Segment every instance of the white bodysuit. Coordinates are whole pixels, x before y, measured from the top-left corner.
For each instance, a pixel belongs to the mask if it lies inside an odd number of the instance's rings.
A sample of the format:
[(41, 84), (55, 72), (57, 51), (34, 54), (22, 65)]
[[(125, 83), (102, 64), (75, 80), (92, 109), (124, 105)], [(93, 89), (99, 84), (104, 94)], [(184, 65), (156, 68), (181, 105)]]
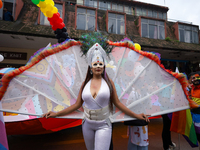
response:
[[(107, 117), (108, 115), (105, 116), (103, 120), (99, 120), (99, 118), (96, 120), (92, 118), (92, 119), (89, 117), (85, 117), (84, 121), (83, 119), (82, 128), (83, 134), (86, 146), (88, 150), (109, 150), (111, 138), (112, 131), (112, 127), (109, 118)], [(83, 90), (82, 94), (82, 98), (84, 102), (84, 105), (85, 109), (89, 110), (88, 112), (97, 110), (108, 107), (110, 102), (110, 91), (108, 86), (105, 80), (102, 78), (101, 82), (101, 86), (99, 91), (97, 94), (96, 98), (93, 98), (93, 97), (90, 91), (91, 81), (91, 80), (86, 84)], [(106, 114), (110, 114), (110, 108), (106, 113)]]

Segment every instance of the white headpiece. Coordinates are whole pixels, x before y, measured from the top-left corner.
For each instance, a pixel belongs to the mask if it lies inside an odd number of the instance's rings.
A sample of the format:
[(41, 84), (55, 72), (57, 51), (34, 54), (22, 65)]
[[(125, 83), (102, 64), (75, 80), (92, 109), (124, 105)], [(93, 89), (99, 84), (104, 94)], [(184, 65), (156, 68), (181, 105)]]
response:
[(103, 62), (105, 65), (106, 53), (102, 47), (97, 43), (95, 44), (91, 47), (87, 53), (88, 64), (91, 68), (92, 67), (92, 63), (95, 62)]

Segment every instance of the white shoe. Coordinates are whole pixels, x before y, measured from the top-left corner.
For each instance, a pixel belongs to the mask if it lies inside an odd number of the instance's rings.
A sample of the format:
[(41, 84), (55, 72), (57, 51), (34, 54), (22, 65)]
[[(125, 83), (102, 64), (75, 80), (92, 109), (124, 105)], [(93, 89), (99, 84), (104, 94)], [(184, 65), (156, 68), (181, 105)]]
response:
[(176, 144), (172, 142), (172, 145), (169, 145), (169, 149), (172, 150), (174, 150), (176, 148)]

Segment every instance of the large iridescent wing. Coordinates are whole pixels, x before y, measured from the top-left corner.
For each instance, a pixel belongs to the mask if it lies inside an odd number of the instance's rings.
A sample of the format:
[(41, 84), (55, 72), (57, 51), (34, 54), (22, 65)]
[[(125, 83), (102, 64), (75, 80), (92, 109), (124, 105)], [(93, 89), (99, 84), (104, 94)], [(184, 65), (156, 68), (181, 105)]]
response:
[[(160, 60), (155, 54), (141, 51), (135, 50), (133, 43), (129, 42), (125, 42), (117, 43), (110, 42), (114, 47), (110, 55), (110, 60), (108, 62), (106, 70), (111, 79), (114, 81), (116, 90), (120, 101), (135, 113), (144, 113), (149, 115), (154, 116), (186, 109), (189, 108), (189, 103), (186, 94), (186, 84), (187, 80), (183, 74), (174, 73), (167, 70), (160, 64)], [(132, 119), (131, 117), (126, 115), (120, 111), (115, 107), (113, 114), (110, 118), (113, 122), (123, 121)]]
[[(60, 45), (55, 45), (46, 49), (40, 50), (32, 59), (26, 66), (14, 70), (4, 75), (2, 79), (3, 86), (0, 89), (1, 93), (1, 97), (2, 107), (1, 111), (22, 114), (34, 116), (40, 116), (44, 113), (50, 111), (54, 111), (56, 112), (70, 106), (75, 103), (78, 95), (78, 93), (85, 76), (87, 68), (87, 64), (84, 58), (80, 52), (80, 42), (70, 40)], [(83, 118), (83, 113), (82, 108), (64, 117), (67, 118), (79, 119)], [(6, 85), (9, 81), (9, 86)]]

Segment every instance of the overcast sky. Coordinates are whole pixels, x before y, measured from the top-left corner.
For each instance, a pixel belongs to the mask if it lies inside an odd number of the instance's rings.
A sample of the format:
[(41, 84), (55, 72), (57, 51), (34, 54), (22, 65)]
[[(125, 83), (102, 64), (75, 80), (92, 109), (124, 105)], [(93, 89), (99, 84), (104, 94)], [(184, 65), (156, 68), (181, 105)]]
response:
[(176, 20), (183, 21), (191, 23), (192, 21), (192, 24), (200, 26), (200, 0), (134, 0), (137, 1), (154, 4), (168, 7), (169, 9), (167, 14), (168, 16), (168, 20), (171, 21), (173, 21), (169, 19), (174, 19)]

